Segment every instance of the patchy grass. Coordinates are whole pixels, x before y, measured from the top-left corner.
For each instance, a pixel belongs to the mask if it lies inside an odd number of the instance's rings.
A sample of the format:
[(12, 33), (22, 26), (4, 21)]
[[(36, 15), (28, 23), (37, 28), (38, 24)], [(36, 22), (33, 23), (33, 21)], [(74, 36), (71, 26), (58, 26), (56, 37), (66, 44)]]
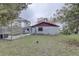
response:
[(62, 56), (66, 56), (67, 54), (67, 56), (72, 55), (70, 56), (74, 55), (78, 55), (79, 57), (79, 46), (76, 45), (76, 43), (79, 44), (78, 41), (79, 43), (79, 35), (63, 35), (53, 36), (39, 35), (31, 35), (27, 36), (24, 36), (26, 37), (15, 40), (12, 41), (0, 40), (0, 55), (10, 55), (8, 56), (13, 55), (19, 56), (17, 55), (24, 56), (58, 56), (58, 55)]

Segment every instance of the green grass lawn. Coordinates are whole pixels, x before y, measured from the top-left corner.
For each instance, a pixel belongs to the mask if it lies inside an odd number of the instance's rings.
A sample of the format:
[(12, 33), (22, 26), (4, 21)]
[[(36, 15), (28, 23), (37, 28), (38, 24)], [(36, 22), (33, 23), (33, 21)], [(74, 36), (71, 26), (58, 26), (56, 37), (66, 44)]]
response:
[[(46, 56), (44, 55), (49, 56), (59, 56), (57, 55), (62, 56), (64, 56), (68, 55), (66, 56), (72, 55), (70, 56), (74, 55), (78, 55), (79, 57), (79, 45), (78, 47), (79, 41), (79, 35), (65, 35), (51, 36), (47, 36), (43, 35), (45, 36), (39, 35), (30, 35), (16, 40), (10, 41), (4, 40), (0, 40), (0, 55), (4, 56), (5, 55), (10, 55), (14, 56), (12, 55), (18, 56), (16, 55), (21, 56)], [(39, 43), (36, 43), (36, 41), (39, 41)]]

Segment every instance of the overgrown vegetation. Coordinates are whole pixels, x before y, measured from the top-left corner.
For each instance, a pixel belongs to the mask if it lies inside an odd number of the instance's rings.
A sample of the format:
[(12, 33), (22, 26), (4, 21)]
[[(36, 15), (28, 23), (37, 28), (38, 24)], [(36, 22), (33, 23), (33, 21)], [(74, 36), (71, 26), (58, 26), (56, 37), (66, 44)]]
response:
[[(45, 36), (41, 35), (30, 35), (22, 38), (16, 39), (18, 40), (8, 41), (4, 40), (0, 40), (0, 55), (16, 55), (17, 56), (18, 55), (23, 56), (21, 55), (26, 56), (32, 56), (30, 55), (34, 56), (38, 56), (36, 55), (41, 56), (45, 56), (43, 55), (47, 56), (49, 56), (47, 55), (52, 56), (50, 55), (55, 56), (53, 55), (58, 56), (56, 55), (64, 56), (62, 55), (66, 56), (67, 54), (67, 56), (72, 55), (70, 56), (74, 55), (78, 56), (77, 55), (79, 56), (79, 45), (78, 47), (79, 43), (78, 44), (79, 40), (78, 37), (79, 39), (79, 35), (61, 35), (55, 36), (43, 35)], [(39, 43), (37, 43), (38, 40)]]
[[(55, 11), (57, 12), (54, 18), (59, 21), (62, 22), (66, 23), (64, 24), (67, 25), (68, 29), (65, 31), (63, 32), (68, 32), (69, 34), (69, 32), (73, 33), (78, 34), (79, 28), (79, 3), (67, 3), (63, 6), (65, 7), (63, 7), (59, 10)], [(65, 29), (65, 28), (64, 27), (64, 29)]]

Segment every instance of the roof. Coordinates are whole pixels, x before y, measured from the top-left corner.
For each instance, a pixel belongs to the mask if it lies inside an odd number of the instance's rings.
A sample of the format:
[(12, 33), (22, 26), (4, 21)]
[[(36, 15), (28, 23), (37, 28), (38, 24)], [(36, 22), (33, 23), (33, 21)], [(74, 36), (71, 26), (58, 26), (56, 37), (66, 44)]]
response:
[(42, 26), (48, 26), (59, 27), (58, 25), (49, 23), (47, 22), (43, 22), (36, 24), (30, 27)]

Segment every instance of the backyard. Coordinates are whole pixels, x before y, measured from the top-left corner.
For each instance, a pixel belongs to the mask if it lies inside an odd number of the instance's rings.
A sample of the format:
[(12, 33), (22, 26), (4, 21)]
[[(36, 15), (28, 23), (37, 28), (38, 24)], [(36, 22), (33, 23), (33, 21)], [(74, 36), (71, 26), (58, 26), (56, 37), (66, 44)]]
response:
[(9, 55), (16, 56), (14, 55), (21, 56), (38, 56), (36, 55), (41, 56), (59, 56), (57, 55), (61, 56), (66, 55), (64, 56), (68, 55), (66, 56), (73, 55), (78, 55), (79, 57), (79, 38), (78, 40), (79, 36), (79, 35), (60, 35), (56, 36), (42, 35), (30, 35), (23, 37), (12, 41), (4, 40), (0, 40), (0, 55), (6, 56), (4, 55)]

